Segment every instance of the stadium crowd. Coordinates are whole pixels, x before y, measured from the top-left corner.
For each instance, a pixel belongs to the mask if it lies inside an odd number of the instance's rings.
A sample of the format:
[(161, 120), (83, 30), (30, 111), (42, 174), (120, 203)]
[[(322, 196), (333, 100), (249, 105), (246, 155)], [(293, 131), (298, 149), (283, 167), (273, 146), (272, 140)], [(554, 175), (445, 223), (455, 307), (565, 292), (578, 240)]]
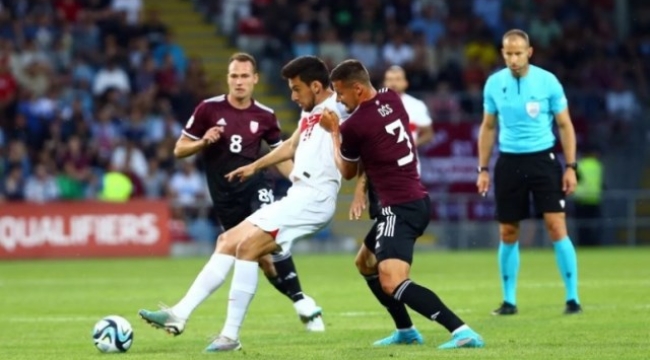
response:
[[(202, 237), (214, 229), (209, 216), (182, 209), (208, 197), (198, 161), (175, 161), (171, 149), (195, 104), (225, 88), (208, 82), (200, 59), (188, 59), (174, 39), (170, 24), (162, 24), (155, 11), (144, 13), (141, 0), (0, 0), (0, 189), (0, 201), (48, 202), (54, 200), (102, 199), (107, 196), (104, 181), (121, 176), (131, 189), (125, 197), (168, 198), (178, 204), (177, 218), (188, 216)], [(332, 65), (351, 56), (362, 59), (378, 80), (388, 64), (406, 67), (412, 92), (425, 93), (434, 121), (448, 121), (476, 115), (482, 108), (482, 84), (490, 72), (502, 64), (499, 52), (499, 38), (505, 30), (516, 27), (529, 31), (535, 48), (534, 62), (555, 72), (569, 90), (575, 121), (605, 120), (624, 125), (635, 120), (640, 100), (648, 97), (647, 85), (650, 62), (650, 28), (634, 25), (622, 42), (612, 22), (613, 0), (542, 1), (538, 0), (471, 0), (457, 1), (429, 0), (306, 0), (225, 0), (221, 1), (193, 0), (203, 13), (211, 14), (236, 44), (264, 59), (279, 64), (295, 56), (316, 53)], [(635, 24), (650, 24), (649, 10), (644, 8)]]

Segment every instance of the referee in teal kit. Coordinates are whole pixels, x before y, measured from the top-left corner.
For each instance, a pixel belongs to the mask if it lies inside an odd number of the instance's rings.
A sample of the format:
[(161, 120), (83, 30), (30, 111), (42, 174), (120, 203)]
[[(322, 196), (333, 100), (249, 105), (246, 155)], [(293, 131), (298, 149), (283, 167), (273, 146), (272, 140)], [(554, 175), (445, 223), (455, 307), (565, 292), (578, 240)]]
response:
[[(502, 54), (508, 67), (489, 76), (484, 88), (484, 114), (478, 141), (479, 160), (477, 185), (479, 193), (486, 195), (490, 186), (489, 162), (495, 140), (497, 124), (499, 129), (498, 141), (499, 155), (494, 170), (494, 183), (497, 215), (501, 240), (498, 252), (499, 269), (502, 283), (503, 301), (500, 307), (493, 311), (493, 315), (512, 315), (517, 313), (516, 289), (519, 266), (519, 222), (529, 217), (530, 207), (529, 200), (532, 193), (536, 212), (543, 215), (545, 225), (553, 244), (558, 267), (565, 286), (566, 294), (565, 314), (576, 314), (582, 311), (578, 294), (578, 277), (576, 251), (567, 233), (565, 213), (565, 196), (573, 192), (576, 186), (576, 138), (562, 85), (553, 74), (528, 63), (533, 51), (526, 32), (514, 29), (507, 32), (503, 37)], [(552, 130), (554, 119), (557, 124), (566, 162), (564, 170), (552, 150), (556, 140)]]

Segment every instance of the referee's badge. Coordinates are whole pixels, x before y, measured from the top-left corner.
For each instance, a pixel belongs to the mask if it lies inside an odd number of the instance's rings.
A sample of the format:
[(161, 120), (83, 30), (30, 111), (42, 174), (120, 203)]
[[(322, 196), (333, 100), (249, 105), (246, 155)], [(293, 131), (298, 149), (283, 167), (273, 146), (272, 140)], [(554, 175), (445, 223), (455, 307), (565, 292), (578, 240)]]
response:
[(526, 103), (526, 109), (527, 113), (530, 117), (535, 118), (539, 115), (540, 111), (540, 103), (536, 101), (531, 101)]

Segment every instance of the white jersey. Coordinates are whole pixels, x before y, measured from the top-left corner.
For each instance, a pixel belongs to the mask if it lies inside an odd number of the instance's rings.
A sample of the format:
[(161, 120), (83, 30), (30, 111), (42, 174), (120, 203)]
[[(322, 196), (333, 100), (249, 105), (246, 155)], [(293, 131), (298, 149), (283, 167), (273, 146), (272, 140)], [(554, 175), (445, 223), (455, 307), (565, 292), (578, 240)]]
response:
[(414, 142), (417, 143), (418, 135), (418, 128), (427, 126), (431, 126), (432, 120), (429, 114), (428, 108), (424, 102), (408, 94), (404, 93), (401, 96), (402, 101), (410, 120), (410, 130), (412, 134)]
[(323, 111), (326, 108), (336, 113), (341, 121), (347, 116), (336, 101), (336, 95), (334, 94), (321, 103), (316, 105), (311, 112), (302, 111), (299, 123), (300, 139), (294, 158), (294, 166), (289, 178), (295, 183), (302, 182), (323, 192), (335, 198), (341, 186), (341, 175), (335, 163), (333, 144), (330, 134), (322, 128), (319, 124)]

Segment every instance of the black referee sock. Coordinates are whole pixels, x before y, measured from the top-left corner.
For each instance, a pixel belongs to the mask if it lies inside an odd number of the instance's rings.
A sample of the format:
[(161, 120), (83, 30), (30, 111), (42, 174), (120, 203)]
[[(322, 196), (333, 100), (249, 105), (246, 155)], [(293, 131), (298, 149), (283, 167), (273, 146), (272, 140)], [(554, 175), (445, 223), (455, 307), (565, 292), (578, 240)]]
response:
[(400, 302), (388, 295), (382, 290), (378, 275), (371, 275), (367, 276), (364, 276), (368, 286), (376, 298), (387, 310), (393, 319), (397, 329), (406, 329), (411, 328), (413, 324), (406, 308), (404, 304)]
[(267, 277), (270, 283), (281, 293), (285, 295), (294, 302), (304, 299), (304, 298), (295, 265), (291, 256), (287, 257), (287, 258), (274, 262), (277, 275), (276, 277)]
[(407, 305), (414, 310), (429, 319), (436, 321), (447, 329), (450, 333), (465, 324), (457, 315), (447, 308), (438, 296), (434, 292), (407, 279), (398, 286), (393, 293), (393, 297), (397, 300)]

